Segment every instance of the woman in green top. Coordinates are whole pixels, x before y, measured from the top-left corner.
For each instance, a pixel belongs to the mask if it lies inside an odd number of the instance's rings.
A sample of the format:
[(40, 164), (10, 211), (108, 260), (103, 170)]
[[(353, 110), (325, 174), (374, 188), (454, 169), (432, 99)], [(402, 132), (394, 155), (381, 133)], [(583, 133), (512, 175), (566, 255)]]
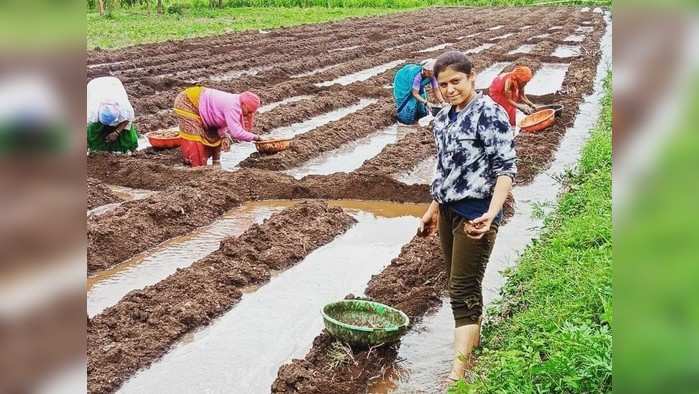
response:
[(128, 100), (126, 92), (121, 82), (116, 77), (100, 77), (89, 82), (87, 86), (87, 145), (89, 151), (126, 152), (137, 150), (138, 142), (138, 137), (136, 129), (132, 122), (135, 118), (133, 108)]

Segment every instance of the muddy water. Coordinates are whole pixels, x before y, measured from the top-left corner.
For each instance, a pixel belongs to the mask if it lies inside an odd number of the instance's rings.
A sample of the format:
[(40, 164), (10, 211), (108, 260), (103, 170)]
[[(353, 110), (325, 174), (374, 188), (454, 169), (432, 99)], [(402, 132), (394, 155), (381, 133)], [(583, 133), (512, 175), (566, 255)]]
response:
[[(607, 30), (601, 42), (602, 58), (598, 66), (592, 94), (584, 99), (574, 123), (562, 140), (554, 161), (549, 169), (535, 178), (533, 182), (527, 186), (515, 188), (513, 193), (517, 202), (517, 210), (510, 222), (501, 228), (484, 279), (484, 301), (487, 305), (496, 298), (504, 282), (501, 271), (514, 265), (518, 257), (532, 239), (540, 233), (542, 221), (532, 217), (532, 207), (534, 203), (543, 204), (547, 213), (552, 210), (562, 186), (554, 179), (567, 169), (572, 167), (578, 159), (591, 130), (595, 125), (600, 114), (601, 102), (604, 92), (602, 82), (611, 64), (611, 21), (606, 17), (608, 25)], [(430, 393), (443, 392), (439, 385), (449, 371), (451, 360), (451, 352), (453, 319), (448, 300), (445, 299), (442, 307), (435, 313), (427, 317), (415, 327), (402, 339), (399, 356), (402, 360), (395, 374), (397, 378), (392, 381), (377, 382), (370, 388), (369, 393)]]
[(588, 26), (581, 26), (576, 29), (576, 32), (579, 32), (590, 33), (594, 31), (594, 27)]
[(554, 31), (559, 30), (563, 28), (562, 26), (554, 26), (548, 29), (550, 31)]
[(433, 178), (436, 165), (436, 157), (433, 156), (420, 162), (412, 169), (404, 173), (396, 174), (395, 179), (408, 185), (421, 184), (430, 184)]
[[(150, 196), (157, 192), (149, 190), (128, 188), (128, 187), (113, 185), (107, 185), (113, 193), (124, 201), (128, 201), (142, 199)], [(87, 216), (100, 215), (110, 211), (121, 205), (123, 202), (117, 202), (96, 207), (88, 211), (87, 212)]]
[(524, 44), (519, 47), (513, 50), (508, 52), (508, 54), (509, 54), (524, 53), (522, 54), (530, 53), (532, 52), (536, 45), (532, 44)]
[(490, 31), (498, 30), (504, 27), (504, 25), (498, 25), (500, 26), (496, 26), (488, 29)]
[(219, 220), (190, 234), (169, 240), (159, 246), (154, 250), (138, 255), (124, 262), (87, 279), (87, 310), (89, 316), (94, 316), (110, 306), (115, 304), (130, 291), (154, 284), (173, 273), (179, 268), (186, 267), (218, 249), (221, 240), (230, 236), (237, 236), (254, 223), (260, 223), (283, 207), (272, 207), (244, 205), (228, 212)]
[[(212, 81), (228, 81), (232, 80), (237, 79), (243, 76), (252, 76), (256, 75), (261, 72), (271, 70), (274, 66), (267, 66), (263, 67), (255, 67), (245, 70), (235, 70), (227, 73), (216, 75), (211, 76), (208, 78)], [(194, 82), (202, 81), (204, 79), (200, 79)]]
[(495, 77), (500, 74), (500, 72), (510, 63), (506, 62), (497, 62), (476, 75), (475, 88), (480, 89), (488, 88)]
[(507, 38), (514, 35), (514, 33), (508, 33), (506, 34), (492, 38), (490, 41), (495, 41), (500, 40), (506, 38)]
[(339, 84), (345, 86), (356, 82), (363, 81), (380, 74), (397, 66), (405, 62), (403, 60), (397, 60), (351, 74), (340, 77), (333, 80), (320, 83), (317, 83), (316, 86), (323, 87), (332, 86), (330, 85)]
[(341, 51), (346, 51), (355, 49), (361, 47), (361, 45), (354, 45), (356, 46), (352, 46), (339, 48), (328, 50), (329, 53)]
[(535, 74), (532, 79), (527, 85), (527, 94), (534, 95), (542, 95), (554, 93), (561, 89), (569, 64), (553, 63), (543, 63), (540, 69)]
[[(374, 99), (361, 99), (360, 102), (354, 105), (329, 112), (312, 118), (302, 122), (279, 128), (273, 130), (266, 135), (271, 138), (291, 138), (307, 132), (331, 122), (336, 121), (350, 114), (358, 111), (378, 101)], [(222, 152), (221, 157), (221, 165), (223, 169), (230, 170), (234, 170), (238, 168), (238, 164), (252, 154), (256, 149), (253, 143), (242, 142), (233, 144), (232, 145), (229, 152)]]
[(431, 47), (421, 50), (417, 51), (420, 53), (424, 53), (431, 52), (444, 49), (454, 44), (450, 43), (444, 43), (446, 44), (442, 44)]
[(263, 106), (257, 110), (261, 113), (268, 112), (280, 106), (312, 98), (314, 96), (308, 95), (301, 95), (292, 97), (276, 102), (271, 103)]
[(317, 74), (331, 69), (340, 65), (341, 64), (333, 64), (335, 65), (331, 65), (306, 72), (290, 76), (290, 78), (300, 78)]
[(478, 53), (493, 47), (496, 44), (492, 43), (486, 43), (474, 48), (468, 50), (463, 53), (469, 54), (473, 54)]
[(358, 223), (337, 239), (313, 252), (297, 265), (273, 277), (271, 282), (245, 295), (232, 310), (216, 320), (208, 327), (189, 336), (149, 369), (140, 371), (119, 390), (124, 393), (166, 392), (171, 393), (212, 392), (247, 393), (268, 393), (279, 368), (283, 363), (303, 356), (308, 350), (314, 338), (323, 326), (319, 311), (324, 304), (340, 299), (349, 293), (361, 294), (372, 274), (378, 273), (400, 252), (400, 248), (414, 236), (417, 219), (414, 214), (414, 205), (380, 203), (372, 211), (388, 209), (391, 218), (364, 211), (352, 211)]
[(552, 54), (552, 56), (563, 58), (569, 57), (576, 56), (580, 55), (580, 46), (568, 45), (559, 45)]
[(574, 34), (566, 37), (563, 41), (570, 42), (580, 42), (584, 41), (585, 37), (584, 35), (578, 35)]
[(530, 38), (529, 40), (532, 40), (542, 38), (546, 38), (550, 36), (550, 33), (545, 33), (543, 34), (537, 35)]
[(345, 145), (339, 148), (325, 153), (305, 163), (299, 167), (286, 171), (286, 173), (298, 179), (300, 179), (307, 175), (325, 175), (337, 172), (350, 172), (360, 167), (364, 161), (370, 159), (380, 153), (385, 146), (398, 142), (406, 133), (414, 130), (407, 127), (399, 127), (397, 123), (378, 132)]

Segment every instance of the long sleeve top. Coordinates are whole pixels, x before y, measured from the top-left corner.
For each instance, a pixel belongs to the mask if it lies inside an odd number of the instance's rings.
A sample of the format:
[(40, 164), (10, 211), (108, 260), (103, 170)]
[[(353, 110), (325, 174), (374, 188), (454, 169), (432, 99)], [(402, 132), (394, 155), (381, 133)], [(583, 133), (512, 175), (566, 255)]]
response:
[(201, 94), (199, 104), (199, 113), (204, 123), (208, 127), (214, 127), (218, 129), (219, 137), (229, 136), (237, 140), (244, 141), (255, 141), (256, 135), (248, 131), (243, 127), (242, 118), (242, 111), (240, 103), (239, 95), (225, 92), (209, 88), (205, 88)]
[(436, 117), (433, 124), (433, 131), (437, 149), (437, 163), (434, 180), (431, 186), (431, 193), (436, 201), (443, 204), (457, 202), (466, 199), (490, 199), (498, 176), (508, 176), (514, 179), (517, 171), (516, 164), (516, 156), (513, 131), (510, 127), (508, 114), (489, 97), (479, 94), (458, 113), (453, 106), (446, 106)]

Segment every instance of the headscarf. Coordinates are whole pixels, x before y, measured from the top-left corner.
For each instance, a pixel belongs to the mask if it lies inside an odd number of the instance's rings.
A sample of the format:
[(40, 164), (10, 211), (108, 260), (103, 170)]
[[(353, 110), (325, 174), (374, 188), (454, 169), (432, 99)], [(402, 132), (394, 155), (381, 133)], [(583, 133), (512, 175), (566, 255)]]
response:
[(421, 63), (422, 68), (428, 71), (432, 71), (434, 70), (435, 60), (433, 59), (427, 59)]
[(98, 118), (100, 123), (107, 126), (115, 126), (120, 123), (121, 115), (119, 105), (115, 103), (103, 103), (99, 105), (98, 114)]
[(245, 108), (247, 115), (242, 115), (242, 123), (244, 127), (247, 131), (251, 131), (253, 127), (254, 123), (254, 113), (257, 111), (261, 104), (260, 98), (255, 94), (249, 91), (245, 91), (239, 95), (241, 108)]
[(525, 66), (516, 66), (510, 73), (511, 78), (516, 82), (517, 82), (518, 86), (522, 86), (525, 83), (531, 80), (532, 76), (532, 72), (530, 68)]

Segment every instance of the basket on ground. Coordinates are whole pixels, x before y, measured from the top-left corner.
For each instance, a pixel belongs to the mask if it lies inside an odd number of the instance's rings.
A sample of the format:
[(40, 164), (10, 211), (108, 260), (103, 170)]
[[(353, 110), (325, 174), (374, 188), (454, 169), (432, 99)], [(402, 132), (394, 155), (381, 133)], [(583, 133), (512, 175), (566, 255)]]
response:
[(549, 104), (551, 105), (547, 105), (539, 106), (538, 105), (537, 110), (552, 109), (555, 111), (555, 115), (556, 117), (560, 117), (564, 108), (564, 106), (559, 104)]
[(519, 126), (522, 132), (535, 132), (540, 131), (550, 126), (554, 123), (555, 117), (555, 110), (551, 109), (544, 109), (527, 116), (519, 122)]
[(336, 338), (355, 346), (366, 347), (374, 346), (379, 344), (396, 342), (407, 330), (409, 323), (409, 318), (404, 312), (380, 303), (366, 300), (353, 299), (351, 300), (344, 300), (326, 305), (321, 311), (327, 331)]
[(156, 149), (166, 149), (179, 147), (181, 143), (181, 139), (177, 131), (171, 131), (165, 132), (153, 131), (145, 134), (151, 146)]
[(254, 141), (255, 145), (258, 152), (265, 154), (272, 154), (280, 152), (286, 150), (289, 146), (292, 139), (275, 139), (277, 140), (258, 141)]

